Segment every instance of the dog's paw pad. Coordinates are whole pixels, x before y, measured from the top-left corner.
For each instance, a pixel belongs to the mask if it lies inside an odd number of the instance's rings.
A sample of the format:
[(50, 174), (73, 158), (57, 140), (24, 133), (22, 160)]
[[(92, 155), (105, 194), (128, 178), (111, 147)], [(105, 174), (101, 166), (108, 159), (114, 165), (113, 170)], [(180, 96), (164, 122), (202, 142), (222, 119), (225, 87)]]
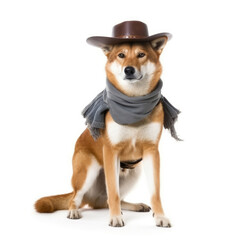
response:
[(123, 227), (125, 225), (121, 215), (119, 216), (112, 216), (110, 220), (109, 226), (116, 227)]
[(156, 226), (160, 227), (164, 227), (169, 228), (171, 227), (171, 224), (168, 218), (167, 218), (163, 215), (154, 214), (155, 222), (156, 222)]
[(73, 210), (69, 210), (69, 214), (68, 214), (67, 218), (72, 219), (80, 219), (82, 217), (80, 211), (81, 210), (75, 209), (71, 209)]

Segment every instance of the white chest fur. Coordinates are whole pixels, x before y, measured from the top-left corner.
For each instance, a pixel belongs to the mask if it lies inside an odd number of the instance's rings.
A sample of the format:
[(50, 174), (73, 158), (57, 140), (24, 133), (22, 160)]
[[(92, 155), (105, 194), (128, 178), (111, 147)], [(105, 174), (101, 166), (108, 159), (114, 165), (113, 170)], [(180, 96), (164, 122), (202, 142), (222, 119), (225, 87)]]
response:
[(147, 141), (156, 142), (158, 138), (161, 128), (161, 124), (157, 122), (153, 122), (144, 124), (139, 126), (134, 126), (122, 125), (115, 123), (117, 122), (111, 121), (113, 122), (109, 122), (107, 126), (107, 130), (108, 136), (112, 144), (118, 144), (118, 143), (130, 140), (134, 143), (137, 141)]

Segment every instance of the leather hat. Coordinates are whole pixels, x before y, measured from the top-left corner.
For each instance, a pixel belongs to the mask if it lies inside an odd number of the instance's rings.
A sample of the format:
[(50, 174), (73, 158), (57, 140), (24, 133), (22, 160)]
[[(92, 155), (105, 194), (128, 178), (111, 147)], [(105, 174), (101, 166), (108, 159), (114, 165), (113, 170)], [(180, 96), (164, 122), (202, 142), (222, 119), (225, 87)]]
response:
[(148, 32), (148, 28), (146, 24), (142, 22), (138, 21), (126, 21), (121, 23), (114, 26), (113, 29), (112, 33), (112, 37), (95, 36), (87, 38), (87, 43), (88, 43), (97, 47), (103, 47), (107, 45), (111, 45), (123, 43), (136, 42), (149, 42), (158, 38), (163, 37), (167, 37), (169, 41), (170, 40), (172, 36), (170, 33), (160, 33), (150, 36), (149, 36)]

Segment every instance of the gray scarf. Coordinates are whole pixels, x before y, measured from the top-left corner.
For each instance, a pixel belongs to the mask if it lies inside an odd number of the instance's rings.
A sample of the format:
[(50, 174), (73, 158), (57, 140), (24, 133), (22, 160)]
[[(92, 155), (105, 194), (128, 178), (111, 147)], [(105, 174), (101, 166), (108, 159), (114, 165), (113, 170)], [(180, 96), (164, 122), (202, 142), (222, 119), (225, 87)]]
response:
[(122, 93), (118, 90), (107, 79), (106, 85), (106, 89), (97, 95), (84, 109), (82, 113), (86, 121), (92, 137), (96, 140), (101, 134), (100, 129), (105, 129), (105, 115), (108, 110), (116, 123), (123, 125), (127, 125), (135, 123), (140, 121), (147, 117), (157, 105), (161, 102), (163, 106), (164, 114), (164, 127), (170, 130), (171, 134), (176, 140), (180, 140), (177, 135), (174, 126), (180, 111), (174, 107), (168, 102), (166, 98), (161, 95), (161, 89), (163, 84), (161, 78), (156, 87), (153, 91), (148, 94), (144, 96), (130, 97)]

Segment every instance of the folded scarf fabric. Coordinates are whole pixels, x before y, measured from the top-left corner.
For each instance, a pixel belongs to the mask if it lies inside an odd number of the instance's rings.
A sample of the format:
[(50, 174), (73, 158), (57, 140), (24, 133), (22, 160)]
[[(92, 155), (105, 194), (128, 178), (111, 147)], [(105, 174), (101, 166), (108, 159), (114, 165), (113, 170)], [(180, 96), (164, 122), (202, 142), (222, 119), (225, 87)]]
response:
[(99, 137), (101, 133), (100, 129), (105, 129), (105, 115), (108, 110), (115, 122), (122, 125), (127, 125), (135, 123), (140, 121), (147, 117), (160, 102), (161, 102), (163, 106), (164, 116), (164, 127), (170, 130), (172, 137), (178, 140), (182, 140), (177, 137), (176, 131), (174, 125), (179, 115), (180, 111), (170, 104), (166, 98), (161, 94), (161, 89), (163, 84), (161, 78), (153, 91), (146, 95), (142, 96), (130, 97), (122, 93), (117, 89), (113, 85), (108, 79), (106, 85), (106, 89), (97, 95), (84, 109), (82, 113), (86, 119), (86, 123), (92, 136), (95, 140)]

